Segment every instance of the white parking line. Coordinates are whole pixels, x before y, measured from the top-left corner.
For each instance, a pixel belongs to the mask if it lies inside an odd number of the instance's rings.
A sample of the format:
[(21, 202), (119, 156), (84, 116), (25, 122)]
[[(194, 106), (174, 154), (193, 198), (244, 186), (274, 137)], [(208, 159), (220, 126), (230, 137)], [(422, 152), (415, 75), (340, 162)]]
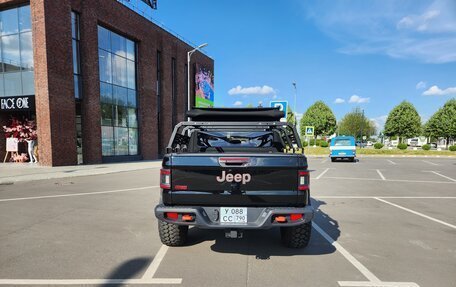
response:
[(161, 247), (154, 258), (152, 262), (142, 277), (142, 279), (146, 279), (153, 278), (153, 277), (158, 269), (159, 266), (165, 256), (167, 251), (168, 251), (168, 246), (164, 245), (161, 246)]
[(398, 164), (390, 160), (386, 160), (389, 162), (393, 165), (397, 165)]
[(433, 221), (454, 229), (456, 229), (456, 226), (440, 220), (434, 218), (418, 212), (404, 207), (391, 202), (385, 200), (380, 198), (374, 198), (377, 200), (406, 211), (422, 217)]
[(318, 196), (312, 196), (313, 198), (330, 199), (373, 199), (377, 198), (388, 199), (456, 199), (456, 196), (448, 196), (444, 197), (432, 196), (320, 196), (316, 195)]
[(326, 177), (323, 179), (331, 179), (350, 180), (357, 180), (374, 181), (378, 181), (395, 182), (399, 182), (418, 183), (423, 183), (442, 184), (455, 184), (455, 183), (447, 181), (434, 181), (414, 180), (410, 180), (390, 179), (386, 179), (384, 180), (376, 178), (365, 178), (345, 177)]
[(320, 175), (316, 177), (316, 179), (320, 179), (330, 168), (326, 168)]
[(440, 165), (429, 161), (423, 160), (422, 159), (423, 162), (436, 166)]
[(376, 170), (377, 172), (381, 178), (381, 179), (385, 181), (386, 179), (383, 175), (380, 170), (376, 169), (378, 170)]
[(337, 249), (343, 256), (371, 282), (380, 282), (382, 281), (378, 278), (371, 272), (360, 262), (354, 257), (343, 247), (337, 242), (335, 241), (324, 231), (314, 222), (313, 221), (312, 225), (315, 230), (323, 236), (326, 241), (327, 241)]
[(0, 279), (0, 285), (24, 285), (28, 286), (33, 285), (75, 285), (79, 286), (88, 285), (110, 285), (108, 284), (117, 285), (142, 285), (165, 284), (182, 284), (182, 278), (154, 278), (152, 279)]
[(142, 187), (126, 189), (112, 190), (95, 192), (79, 193), (68, 194), (56, 195), (44, 196), (28, 197), (16, 198), (0, 199), (0, 202), (17, 201), (25, 200), (42, 199), (52, 198), (67, 197), (79, 196), (90, 195), (96, 195), (103, 194), (116, 193), (128, 191), (133, 191), (149, 189), (153, 188), (157, 188), (160, 186), (144, 186), (146, 187)]
[(450, 177), (446, 176), (434, 171), (430, 171), (430, 172), (442, 177), (450, 180), (454, 182), (456, 182), (456, 179), (454, 179)]

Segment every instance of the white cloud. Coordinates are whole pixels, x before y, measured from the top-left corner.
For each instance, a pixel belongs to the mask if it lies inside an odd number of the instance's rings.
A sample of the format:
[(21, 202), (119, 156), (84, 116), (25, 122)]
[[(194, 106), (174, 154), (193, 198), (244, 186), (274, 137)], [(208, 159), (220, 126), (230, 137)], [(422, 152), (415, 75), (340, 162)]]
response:
[(237, 101), (233, 103), (233, 106), (239, 107), (243, 105), (243, 102), (241, 101)]
[(418, 90), (425, 89), (427, 87), (427, 83), (423, 81), (421, 81), (416, 84), (416, 89)]
[(229, 90), (228, 93), (230, 95), (275, 95), (276, 91), (271, 87), (266, 85), (263, 86), (245, 87), (239, 85)]
[(369, 103), (370, 99), (371, 98), (364, 98), (357, 95), (352, 95), (349, 100), (349, 103)]
[(408, 59), (426, 63), (441, 63), (456, 62), (456, 1), (450, 0), (416, 1), (412, 0), (394, 1), (374, 0), (352, 2), (349, 9), (344, 1), (320, 0), (310, 4), (305, 0), (303, 6), (308, 15), (323, 32), (340, 43), (339, 52), (352, 55), (363, 54), (382, 54), (393, 58)]
[(456, 87), (450, 87), (443, 90), (438, 87), (438, 86), (435, 85), (431, 87), (428, 90), (424, 91), (422, 95), (427, 96), (439, 96), (452, 95), (456, 95)]
[(345, 100), (341, 98), (336, 98), (334, 101), (335, 104), (338, 104), (345, 103)]

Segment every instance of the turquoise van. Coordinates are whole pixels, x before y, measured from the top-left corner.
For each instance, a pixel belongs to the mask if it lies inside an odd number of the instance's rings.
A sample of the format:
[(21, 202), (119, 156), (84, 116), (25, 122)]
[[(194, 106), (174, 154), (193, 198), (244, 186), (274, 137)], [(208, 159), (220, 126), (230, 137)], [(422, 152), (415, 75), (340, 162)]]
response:
[(333, 138), (332, 137), (330, 144), (330, 153), (331, 161), (333, 162), (337, 160), (335, 159), (344, 159), (346, 158), (350, 160), (348, 161), (355, 161), (356, 155), (356, 151), (355, 138), (352, 136), (338, 136)]

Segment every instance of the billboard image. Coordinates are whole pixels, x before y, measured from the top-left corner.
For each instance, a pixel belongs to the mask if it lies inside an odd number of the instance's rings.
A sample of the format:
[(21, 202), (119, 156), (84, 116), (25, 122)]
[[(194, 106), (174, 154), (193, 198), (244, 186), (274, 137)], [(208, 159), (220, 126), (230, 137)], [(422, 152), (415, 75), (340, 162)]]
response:
[(195, 103), (196, 107), (214, 107), (214, 89), (213, 74), (211, 70), (204, 67), (196, 63), (196, 67), (195, 82), (196, 83), (195, 90)]

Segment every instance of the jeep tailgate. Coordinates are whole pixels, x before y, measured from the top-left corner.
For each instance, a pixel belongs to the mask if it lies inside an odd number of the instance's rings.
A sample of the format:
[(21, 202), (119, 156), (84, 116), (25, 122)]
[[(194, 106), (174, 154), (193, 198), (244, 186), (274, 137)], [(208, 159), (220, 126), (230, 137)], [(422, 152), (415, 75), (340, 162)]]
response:
[(163, 203), (170, 205), (243, 206), (305, 206), (308, 202), (308, 190), (298, 190), (298, 172), (307, 170), (307, 163), (304, 157), (291, 154), (209, 154), (173, 154), (165, 158), (163, 162), (163, 169), (170, 169), (171, 183), (169, 190), (163, 190)]

